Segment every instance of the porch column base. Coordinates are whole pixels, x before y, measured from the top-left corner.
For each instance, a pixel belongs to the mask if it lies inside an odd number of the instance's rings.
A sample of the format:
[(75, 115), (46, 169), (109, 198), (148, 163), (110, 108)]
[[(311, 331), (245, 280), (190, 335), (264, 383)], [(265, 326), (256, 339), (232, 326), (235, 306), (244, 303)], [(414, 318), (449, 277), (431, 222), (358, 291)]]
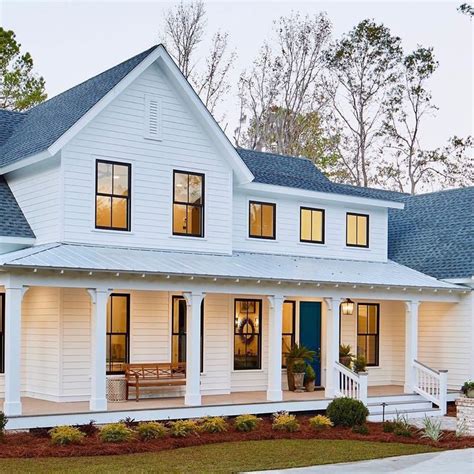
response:
[(6, 415), (10, 417), (13, 416), (20, 416), (22, 413), (22, 403), (18, 401), (19, 402), (7, 402), (5, 401), (3, 405), (3, 410), (5, 414)]
[(201, 395), (199, 394), (185, 394), (184, 404), (188, 406), (200, 406), (201, 404)]
[(282, 401), (283, 399), (283, 394), (282, 390), (267, 390), (267, 400), (270, 401)]
[(329, 398), (331, 399), (335, 398), (335, 391), (334, 387), (325, 387), (325, 398)]
[(413, 394), (414, 392), (413, 387), (409, 386), (411, 385), (405, 384), (404, 387), (404, 393), (407, 394)]
[(102, 398), (98, 399), (94, 398), (90, 398), (90, 410), (93, 411), (107, 411), (107, 400)]

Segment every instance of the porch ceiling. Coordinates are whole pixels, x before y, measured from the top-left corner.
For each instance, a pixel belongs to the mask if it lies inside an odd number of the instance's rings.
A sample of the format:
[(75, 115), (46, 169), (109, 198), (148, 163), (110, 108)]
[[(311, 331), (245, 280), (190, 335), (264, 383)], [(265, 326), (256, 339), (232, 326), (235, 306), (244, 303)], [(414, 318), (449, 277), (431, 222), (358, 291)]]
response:
[(320, 283), (406, 287), (454, 290), (466, 290), (466, 288), (436, 279), (391, 261), (385, 262), (376, 262), (345, 260), (239, 252), (229, 255), (202, 254), (182, 252), (169, 252), (146, 249), (56, 243), (42, 245), (0, 256), (0, 268), (28, 268), (104, 272), (114, 272), (179, 276), (184, 276), (272, 280), (286, 282)]

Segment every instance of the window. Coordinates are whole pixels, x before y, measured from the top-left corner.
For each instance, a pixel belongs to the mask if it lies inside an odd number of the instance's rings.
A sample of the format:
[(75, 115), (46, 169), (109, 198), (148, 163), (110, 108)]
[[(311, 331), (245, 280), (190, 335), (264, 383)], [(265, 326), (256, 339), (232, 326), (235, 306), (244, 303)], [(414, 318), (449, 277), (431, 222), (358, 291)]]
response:
[(266, 203), (250, 201), (249, 206), (249, 237), (267, 239), (275, 239), (276, 205), (271, 203)]
[(324, 244), (324, 239), (325, 211), (321, 209), (313, 209), (304, 207), (300, 207), (300, 242), (306, 242)]
[(130, 231), (130, 208), (131, 178), (130, 173), (132, 167), (128, 164), (117, 163), (100, 160), (96, 162), (96, 216), (95, 227), (99, 229), (107, 229), (125, 231)]
[(234, 324), (234, 370), (261, 369), (261, 300), (240, 299), (236, 299), (234, 310), (235, 317)]
[(204, 220), (204, 175), (202, 174), (174, 171), (173, 182), (173, 186), (174, 190), (173, 195), (173, 234), (176, 235), (200, 237), (204, 236), (203, 224)]
[(5, 327), (5, 295), (0, 293), (0, 329), (1, 333), (0, 334), (0, 373), (4, 374), (5, 347), (5, 339), (4, 335)]
[(124, 371), (124, 364), (129, 362), (129, 326), (130, 298), (129, 294), (111, 294), (108, 302), (107, 311), (107, 350), (106, 360), (107, 362), (107, 373), (120, 373)]
[(295, 301), (285, 301), (283, 304), (282, 336), (282, 367), (287, 368), (286, 355), (290, 350), (295, 343), (295, 309), (296, 305)]
[[(172, 305), (172, 334), (171, 349), (172, 357), (171, 362), (175, 363), (182, 362), (186, 362), (186, 343), (187, 321), (187, 305), (185, 299), (181, 296), (173, 296)], [(204, 299), (201, 304), (201, 327), (200, 362), (201, 372), (203, 372), (204, 339)]]
[(368, 366), (379, 366), (379, 304), (357, 304), (357, 356), (363, 356), (366, 360)]
[(363, 214), (347, 213), (346, 218), (346, 245), (354, 247), (369, 247), (369, 216)]

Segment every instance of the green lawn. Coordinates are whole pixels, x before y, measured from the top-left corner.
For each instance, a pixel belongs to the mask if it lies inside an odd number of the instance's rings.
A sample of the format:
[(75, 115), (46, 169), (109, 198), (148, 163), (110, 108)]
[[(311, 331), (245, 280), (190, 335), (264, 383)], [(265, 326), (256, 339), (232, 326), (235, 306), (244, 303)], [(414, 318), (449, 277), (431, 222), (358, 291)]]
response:
[(334, 440), (267, 440), (214, 444), (184, 448), (154, 453), (113, 456), (70, 458), (56, 458), (0, 460), (0, 473), (24, 473), (28, 472), (41, 473), (65, 472), (70, 473), (146, 473), (157, 472), (170, 473), (191, 472), (195, 473), (216, 472), (236, 472), (252, 470), (298, 467), (311, 465), (362, 460), (435, 451), (433, 448), (411, 444), (384, 443)]

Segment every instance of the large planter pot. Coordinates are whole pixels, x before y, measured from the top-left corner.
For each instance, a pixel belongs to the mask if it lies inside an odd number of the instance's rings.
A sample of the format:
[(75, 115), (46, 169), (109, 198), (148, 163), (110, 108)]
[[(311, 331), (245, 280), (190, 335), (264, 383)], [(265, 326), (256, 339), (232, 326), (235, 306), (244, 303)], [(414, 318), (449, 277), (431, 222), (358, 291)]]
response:
[(305, 373), (303, 372), (299, 373), (293, 373), (293, 376), (295, 388), (294, 392), (304, 392), (304, 379)]
[(294, 391), (295, 389), (294, 379), (293, 370), (293, 364), (296, 362), (304, 360), (302, 359), (287, 359), (287, 372), (288, 390), (290, 391)]
[(353, 359), (349, 356), (340, 356), (340, 360), (339, 358), (341, 364), (348, 368), (350, 368), (352, 360)]
[(313, 381), (307, 381), (305, 384), (305, 388), (307, 392), (313, 392), (315, 389), (315, 380), (311, 380)]
[(467, 397), (470, 398), (474, 398), (474, 389), (469, 389), (466, 394)]

